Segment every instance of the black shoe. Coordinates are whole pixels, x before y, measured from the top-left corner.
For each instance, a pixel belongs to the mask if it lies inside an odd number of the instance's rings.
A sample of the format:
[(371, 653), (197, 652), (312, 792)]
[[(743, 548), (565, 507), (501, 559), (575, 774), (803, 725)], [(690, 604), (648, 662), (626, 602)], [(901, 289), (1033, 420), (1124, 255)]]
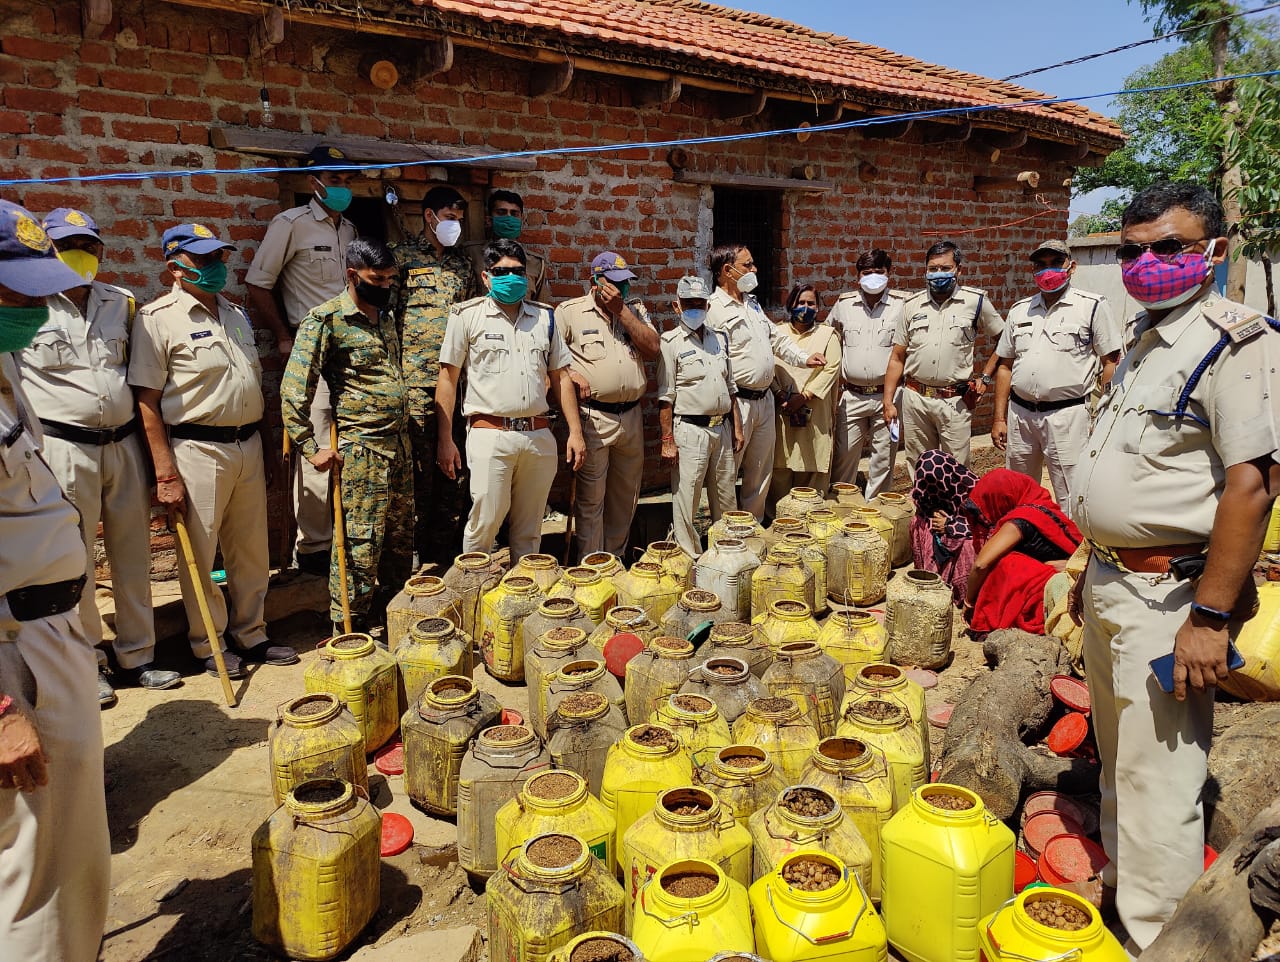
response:
[[(222, 655), (229, 679), (237, 679), (245, 677), (245, 672), (240, 657), (231, 651), (224, 651)], [(216, 662), (212, 655), (204, 660), (205, 669), (207, 674), (217, 676), (218, 672)]]
[(275, 666), (284, 666), (298, 663), (300, 658), (296, 651), (288, 646), (274, 645), (264, 642), (251, 648), (240, 650), (240, 657), (246, 661)]
[(155, 667), (154, 663), (146, 663), (133, 669), (121, 669), (120, 675), (130, 683), (139, 687), (150, 690), (164, 690), (174, 688), (181, 684), (182, 679), (180, 673), (176, 671), (159, 669)]
[(107, 707), (115, 702), (117, 698), (112, 686), (106, 677), (104, 673), (100, 670), (97, 677), (97, 690), (100, 707)]
[(328, 577), (330, 569), (330, 553), (326, 551), (318, 551), (319, 552), (299, 553), (296, 557), (296, 564), (299, 571), (318, 576)]

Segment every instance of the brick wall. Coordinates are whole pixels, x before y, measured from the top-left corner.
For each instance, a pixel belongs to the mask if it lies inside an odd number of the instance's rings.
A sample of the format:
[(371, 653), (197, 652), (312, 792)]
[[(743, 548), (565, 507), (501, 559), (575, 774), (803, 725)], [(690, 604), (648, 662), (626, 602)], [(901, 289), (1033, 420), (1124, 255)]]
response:
[[(0, 3), (0, 175), (6, 178), (211, 168), (229, 173), (106, 183), (26, 186), (1, 191), (39, 214), (61, 205), (90, 210), (108, 237), (102, 278), (131, 287), (143, 302), (161, 293), (159, 236), (173, 222), (198, 219), (237, 243), (229, 295), (243, 296), (243, 275), (269, 220), (294, 197), (278, 178), (235, 172), (264, 163), (263, 158), (212, 149), (211, 127), (260, 125), (259, 87), (269, 87), (276, 129), (319, 135), (355, 135), (498, 150), (511, 150), (703, 136), (791, 125), (798, 117), (773, 110), (742, 123), (721, 121), (713, 95), (690, 89), (671, 105), (637, 109), (626, 80), (581, 72), (563, 95), (530, 99), (528, 66), (459, 46), (453, 69), (414, 90), (405, 82), (386, 94), (358, 76), (359, 58), (370, 51), (408, 53), (411, 43), (289, 24), (284, 43), (256, 61), (249, 58), (249, 18), (147, 1), (117, 0), (115, 20), (97, 40), (82, 39), (79, 3)], [(1008, 190), (979, 195), (971, 189), (974, 174), (1011, 177), (1024, 168), (1042, 172), (1040, 196), (1052, 207), (1066, 207), (1068, 169), (1024, 148), (995, 164), (958, 144), (923, 146), (915, 134), (902, 141), (877, 141), (848, 132), (814, 135), (803, 145), (790, 136), (689, 149), (692, 170), (788, 177), (796, 165), (811, 164), (837, 189), (827, 194), (785, 193), (782, 202), (778, 286), (807, 280), (832, 293), (854, 285), (853, 260), (861, 249), (882, 245), (896, 254), (895, 287), (918, 288), (930, 230), (972, 231), (1021, 220), (1045, 208), (1036, 195)], [(588, 257), (602, 248), (621, 251), (643, 277), (634, 287), (664, 325), (675, 280), (693, 268), (703, 269), (713, 215), (710, 188), (674, 182), (665, 149), (638, 148), (598, 155), (540, 158), (535, 173), (493, 173), (488, 184), (520, 190), (527, 204), (525, 241), (550, 260), (552, 300), (579, 295)], [(1066, 214), (1052, 213), (1014, 226), (952, 236), (967, 252), (963, 281), (986, 288), (1001, 311), (1029, 290), (1025, 254), (1037, 238), (1065, 235)], [(486, 189), (481, 171), (402, 168), (400, 185), (419, 189), (425, 180), (447, 176), (478, 201)], [(269, 407), (274, 409), (281, 365), (266, 334), (260, 335)], [(648, 408), (652, 455), (644, 475), (647, 489), (667, 483), (657, 456), (656, 408)], [(274, 491), (270, 507), (274, 519), (283, 512), (283, 492)], [(979, 430), (989, 421), (989, 401), (979, 411)], [(867, 163), (877, 170), (873, 180), (858, 176)], [(380, 195), (383, 186), (369, 182), (368, 195)]]

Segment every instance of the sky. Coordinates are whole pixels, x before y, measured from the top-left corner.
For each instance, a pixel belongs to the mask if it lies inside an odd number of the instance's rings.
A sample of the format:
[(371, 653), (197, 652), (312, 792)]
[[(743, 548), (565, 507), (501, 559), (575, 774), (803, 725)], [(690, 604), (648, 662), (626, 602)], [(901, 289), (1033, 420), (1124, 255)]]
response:
[[(783, 18), (820, 31), (840, 34), (930, 62), (996, 78), (1152, 37), (1154, 28), (1143, 18), (1141, 4), (1124, 0), (1076, 0), (1069, 4), (1035, 4), (1020, 0), (898, 0), (871, 5), (822, 0), (720, 0), (728, 5)], [(1163, 41), (1076, 65), (1020, 79), (1015, 82), (1054, 96), (1080, 97), (1123, 89), (1127, 77), (1141, 67), (1153, 63), (1176, 46), (1170, 41)], [(1098, 191), (1072, 200), (1072, 214), (1096, 212), (1109, 192)], [(1117, 108), (1115, 99), (1082, 100), (1091, 109), (1111, 117)]]

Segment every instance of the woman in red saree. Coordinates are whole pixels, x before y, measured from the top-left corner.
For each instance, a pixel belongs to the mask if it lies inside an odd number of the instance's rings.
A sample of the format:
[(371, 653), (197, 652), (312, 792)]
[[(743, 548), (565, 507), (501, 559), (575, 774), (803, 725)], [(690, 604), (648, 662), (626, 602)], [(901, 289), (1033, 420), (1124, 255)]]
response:
[(964, 507), (973, 531), (977, 555), (969, 574), (966, 596), (966, 615), (970, 628), (978, 633), (1011, 627), (1042, 635), (1045, 629), (1044, 589), (1047, 582), (1081, 543), (1082, 535), (1073, 523), (1062, 513), (1050, 492), (1025, 474), (1002, 468), (991, 471), (974, 486)]

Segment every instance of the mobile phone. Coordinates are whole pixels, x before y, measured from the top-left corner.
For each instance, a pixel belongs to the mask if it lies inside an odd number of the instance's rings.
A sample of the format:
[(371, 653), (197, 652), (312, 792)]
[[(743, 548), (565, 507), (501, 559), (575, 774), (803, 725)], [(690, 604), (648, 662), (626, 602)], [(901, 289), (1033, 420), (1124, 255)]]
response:
[(889, 424), (889, 431), (892, 443), (898, 443), (900, 440), (900, 428), (898, 418), (893, 418)]
[[(1174, 653), (1170, 653), (1150, 661), (1150, 668), (1162, 691), (1172, 694), (1174, 690)], [(1238, 670), (1244, 667), (1245, 661), (1232, 642), (1228, 641), (1227, 657), (1228, 669), (1232, 671)]]

